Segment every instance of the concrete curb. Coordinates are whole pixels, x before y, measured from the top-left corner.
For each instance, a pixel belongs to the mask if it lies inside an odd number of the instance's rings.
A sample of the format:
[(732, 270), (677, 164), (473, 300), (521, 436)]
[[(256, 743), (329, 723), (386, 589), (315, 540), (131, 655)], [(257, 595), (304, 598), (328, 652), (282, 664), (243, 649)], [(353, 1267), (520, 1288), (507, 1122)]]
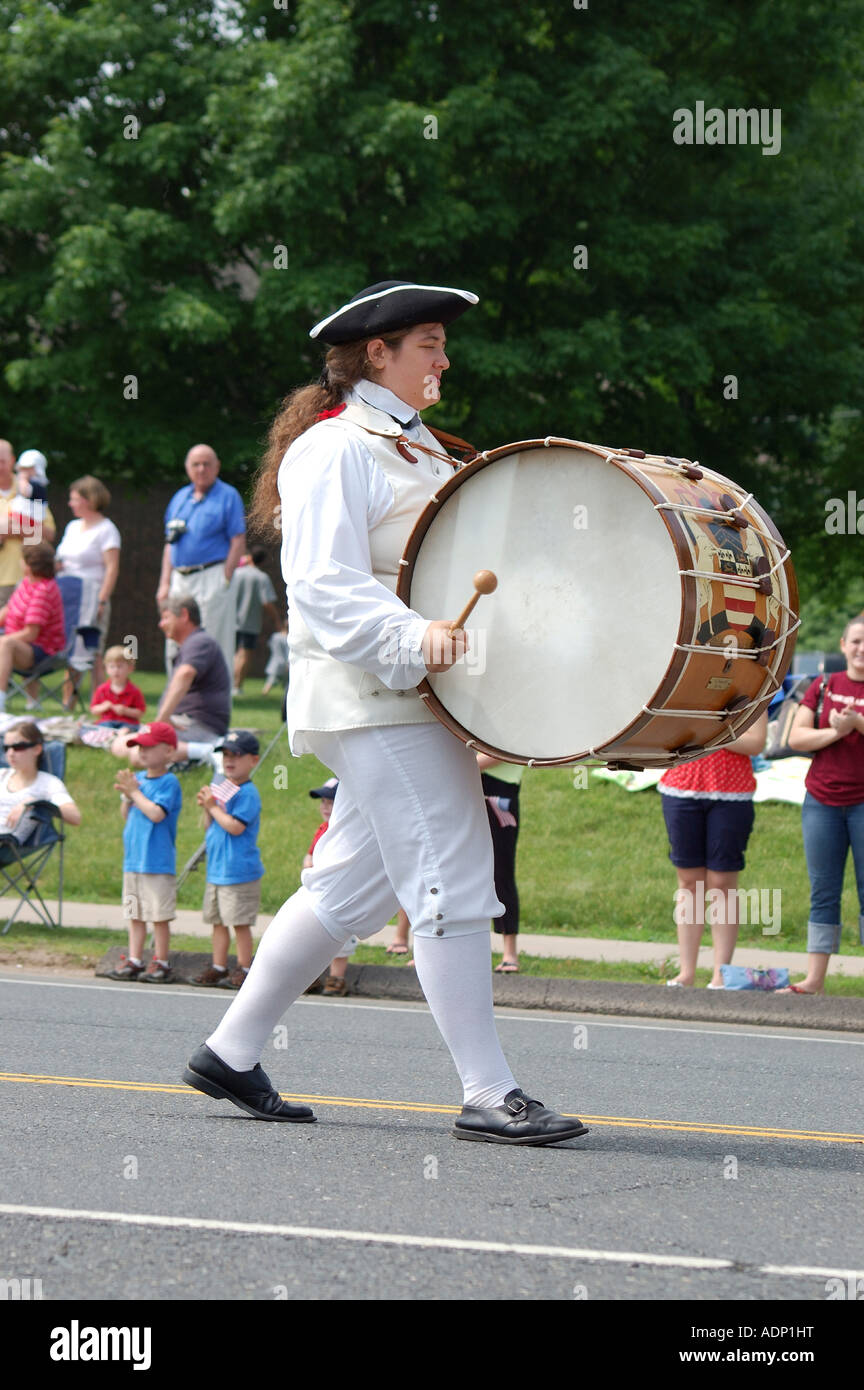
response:
[[(771, 994), (760, 991), (707, 991), (703, 989), (672, 989), (662, 986), (517, 975), (493, 976), (493, 998), (496, 1006), (567, 1012), (695, 1021), (864, 1033), (864, 997), (812, 997)], [(346, 975), (350, 994), (362, 998), (376, 998), (407, 1002), (424, 1001), (414, 969), (406, 966), (348, 965)], [(178, 983), (186, 984), (212, 961), (209, 953), (171, 952), (168, 957)], [(102, 978), (118, 966), (123, 948), (113, 946), (100, 960), (94, 973)], [(152, 953), (146, 952), (143, 959), (148, 962)], [(230, 957), (229, 968), (237, 963)]]
[[(531, 932), (520, 934), (519, 951), (530, 956), (554, 959), (637, 962), (661, 964), (666, 960), (678, 960), (678, 947), (675, 941), (658, 942), (578, 935), (557, 936)], [(69, 900), (63, 904), (63, 928), (107, 928), (127, 932), (128, 922), (119, 903), (82, 903)], [(737, 946), (734, 959), (736, 964), (758, 968), (786, 968), (805, 975), (809, 964), (806, 953)], [(172, 935), (190, 935), (210, 943), (213, 928), (203, 922), (200, 910), (178, 909), (172, 924)], [(864, 975), (864, 955), (840, 954), (831, 957), (831, 974)], [(362, 942), (366, 946), (390, 946), (396, 938), (396, 925), (388, 925)], [(700, 948), (698, 963), (700, 968), (713, 968), (713, 948), (710, 942)], [(273, 919), (269, 914), (259, 914), (252, 934), (259, 939)], [(17, 905), (14, 900), (0, 898), (0, 923), (4, 913), (8, 917)], [(500, 951), (500, 939), (490, 932), (490, 951)], [(46, 898), (47, 905), (56, 918), (57, 902)], [(31, 917), (19, 919), (29, 925)]]

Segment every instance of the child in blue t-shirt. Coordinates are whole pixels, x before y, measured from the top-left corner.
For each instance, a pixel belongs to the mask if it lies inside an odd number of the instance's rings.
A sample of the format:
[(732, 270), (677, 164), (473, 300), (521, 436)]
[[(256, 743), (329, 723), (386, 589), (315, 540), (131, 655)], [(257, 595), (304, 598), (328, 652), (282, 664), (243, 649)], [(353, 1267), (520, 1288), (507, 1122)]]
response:
[[(166, 769), (177, 748), (177, 734), (169, 723), (157, 722), (139, 732), (128, 744), (138, 746), (144, 770), (123, 769), (117, 774), (115, 788), (123, 794), (122, 811), (125, 820), (123, 890), (124, 912), (129, 918), (129, 952), (111, 978), (156, 983), (168, 983), (173, 976), (168, 961), (171, 922), (176, 915), (176, 829), (183, 796), (178, 778)], [(148, 921), (153, 925), (154, 954), (146, 973), (141, 959)]]
[[(260, 795), (250, 778), (259, 760), (259, 740), (249, 731), (229, 734), (222, 746), (224, 776), (198, 791), (197, 802), (205, 811), (208, 821), (206, 836), (207, 874), (203, 906), (203, 920), (213, 926), (212, 964), (195, 977), (194, 983), (236, 989), (243, 984), (252, 962), (252, 930), (260, 907), (261, 885), (264, 869), (257, 843), (261, 809)], [(237, 968), (229, 973), (227, 966), (231, 927), (236, 938)]]

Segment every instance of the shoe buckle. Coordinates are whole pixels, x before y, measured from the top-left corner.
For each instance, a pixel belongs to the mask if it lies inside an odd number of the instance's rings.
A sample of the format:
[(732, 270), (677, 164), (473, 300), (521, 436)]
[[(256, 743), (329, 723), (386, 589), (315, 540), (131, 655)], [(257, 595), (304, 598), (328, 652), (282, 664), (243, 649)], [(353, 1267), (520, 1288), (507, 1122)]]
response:
[(512, 1115), (521, 1115), (528, 1107), (528, 1100), (523, 1096), (513, 1096), (506, 1102), (506, 1106)]

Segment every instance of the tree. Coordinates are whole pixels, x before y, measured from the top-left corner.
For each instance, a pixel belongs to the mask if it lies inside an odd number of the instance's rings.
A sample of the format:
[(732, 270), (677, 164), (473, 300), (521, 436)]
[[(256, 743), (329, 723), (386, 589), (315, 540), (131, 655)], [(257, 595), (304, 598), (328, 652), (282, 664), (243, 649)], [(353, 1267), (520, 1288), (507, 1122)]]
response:
[[(772, 1), (678, 0), (649, 8), (626, 0), (578, 10), (554, 0), (503, 0), (484, 6), (397, 0), (238, 0), (210, 6), (167, 0), (145, 11), (119, 0), (0, 3), (0, 51), (13, 115), (2, 134), (0, 331), (6, 368), (0, 404), (18, 434), (80, 471), (81, 459), (142, 481), (171, 469), (196, 437), (213, 441), (234, 473), (249, 466), (277, 400), (291, 385), (317, 375), (320, 356), (307, 328), (367, 282), (404, 277), (475, 288), (482, 305), (453, 326), (453, 370), (434, 420), (486, 446), (554, 433), (698, 458), (752, 488), (821, 580), (856, 562), (854, 549), (822, 546), (826, 499), (853, 484), (857, 424), (864, 401), (861, 139), (862, 8), (859, 0), (780, 6)], [(763, 154), (763, 144), (675, 144), (675, 111), (705, 109), (781, 112), (779, 153)], [(126, 377), (137, 377), (137, 400), (123, 397)]]

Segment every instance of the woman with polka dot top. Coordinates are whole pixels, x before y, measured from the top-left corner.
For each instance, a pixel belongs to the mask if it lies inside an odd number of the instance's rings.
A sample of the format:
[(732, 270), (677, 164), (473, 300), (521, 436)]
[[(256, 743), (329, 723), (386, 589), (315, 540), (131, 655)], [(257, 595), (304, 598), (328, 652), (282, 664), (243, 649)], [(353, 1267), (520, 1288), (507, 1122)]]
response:
[(735, 741), (701, 759), (677, 765), (664, 773), (659, 784), (670, 847), (669, 856), (677, 871), (676, 918), (680, 960), (679, 975), (666, 983), (671, 986), (693, 986), (706, 913), (711, 927), (714, 951), (713, 977), (707, 988), (724, 988), (720, 966), (731, 963), (738, 935), (737, 893), (738, 876), (745, 863), (744, 854), (754, 822), (753, 795), (757, 786), (749, 758), (762, 752), (767, 737), (767, 711)]

